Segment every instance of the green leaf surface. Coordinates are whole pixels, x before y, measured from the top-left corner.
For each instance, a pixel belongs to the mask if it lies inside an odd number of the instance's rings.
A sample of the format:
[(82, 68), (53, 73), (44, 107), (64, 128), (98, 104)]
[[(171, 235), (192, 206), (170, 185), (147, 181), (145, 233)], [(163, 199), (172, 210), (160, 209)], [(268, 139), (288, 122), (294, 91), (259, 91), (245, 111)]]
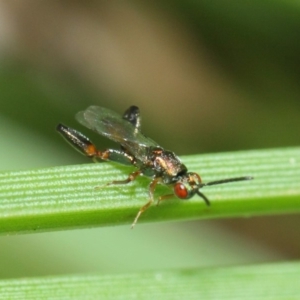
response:
[[(45, 169), (10, 172), (1, 172), (0, 177), (0, 233), (17, 233), (97, 226), (102, 226), (122, 224), (131, 224), (140, 207), (147, 202), (147, 187), (149, 183), (149, 179), (141, 177), (134, 182), (127, 185), (114, 185), (104, 187), (105, 183), (126, 178), (133, 169), (110, 163), (91, 164), (57, 167)], [(211, 206), (207, 208), (201, 198), (196, 196), (188, 201), (181, 201), (177, 199), (162, 202), (158, 207), (152, 206), (141, 217), (139, 222), (210, 218), (236, 217), (269, 214), (295, 213), (300, 211), (300, 148), (287, 148), (202, 155), (197, 155), (182, 157), (183, 161), (191, 171), (197, 172), (201, 175), (204, 182), (225, 178), (244, 176), (253, 176), (255, 180), (238, 182), (208, 187), (204, 187), (202, 191), (211, 200)], [(170, 193), (169, 187), (161, 186), (156, 189), (156, 196)], [(102, 188), (95, 189), (96, 185)]]
[(258, 299), (262, 300), (269, 299), (275, 300), (284, 299), (299, 299), (300, 289), (300, 262), (296, 263), (282, 263), (209, 269), (203, 269), (171, 271), (158, 271), (128, 274), (102, 275), (77, 275), (37, 278), (6, 280), (0, 281), (0, 299), (7, 299), (121, 299), (232, 299)]

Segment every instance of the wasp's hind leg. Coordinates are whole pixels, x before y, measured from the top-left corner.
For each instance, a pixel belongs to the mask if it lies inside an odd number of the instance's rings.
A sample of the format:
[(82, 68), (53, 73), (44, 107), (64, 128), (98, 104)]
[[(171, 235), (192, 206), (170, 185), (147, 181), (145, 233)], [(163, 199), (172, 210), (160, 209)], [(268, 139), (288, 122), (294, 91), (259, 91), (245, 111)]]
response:
[(122, 150), (107, 149), (103, 151), (98, 150), (94, 144), (84, 135), (78, 131), (62, 124), (58, 124), (57, 130), (69, 144), (82, 154), (86, 155), (88, 157), (92, 158), (95, 162), (99, 159), (107, 161), (112, 161), (117, 162), (121, 164), (128, 165), (134, 165), (134, 158), (130, 155)]
[[(57, 125), (57, 130), (66, 140), (69, 143), (77, 150), (81, 153), (93, 159), (93, 161), (97, 162), (97, 159), (116, 162), (125, 165), (134, 165), (135, 163), (134, 157), (122, 150), (108, 149), (102, 151), (98, 150), (94, 144), (85, 136), (83, 134), (76, 130), (61, 124)], [(114, 181), (106, 184), (105, 186), (115, 184), (125, 184), (130, 182), (134, 180), (137, 176), (141, 174), (139, 170), (129, 174), (126, 180)]]
[(69, 144), (82, 154), (87, 156), (93, 159), (98, 156), (102, 156), (102, 153), (96, 149), (96, 147), (88, 138), (78, 131), (72, 128), (66, 126), (62, 124), (58, 124), (56, 128), (56, 129)]

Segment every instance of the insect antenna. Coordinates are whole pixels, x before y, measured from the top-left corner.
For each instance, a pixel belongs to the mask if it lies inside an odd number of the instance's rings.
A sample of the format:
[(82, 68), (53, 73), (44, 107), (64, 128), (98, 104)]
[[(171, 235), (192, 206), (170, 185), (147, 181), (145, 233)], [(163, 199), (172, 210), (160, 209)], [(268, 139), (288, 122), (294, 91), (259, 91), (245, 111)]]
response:
[(254, 178), (250, 176), (245, 176), (243, 177), (239, 177), (224, 179), (219, 180), (215, 181), (213, 181), (206, 183), (202, 183), (197, 186), (200, 188), (201, 188), (205, 186), (216, 185), (226, 183), (240, 181), (248, 180), (252, 180)]
[(210, 206), (210, 202), (206, 196), (201, 192), (198, 190), (196, 192), (205, 202), (207, 206)]
[(254, 178), (250, 176), (245, 176), (243, 177), (238, 177), (225, 179), (213, 181), (206, 183), (202, 183), (198, 185), (198, 189), (196, 192), (205, 202), (207, 206), (210, 206), (210, 202), (206, 196), (201, 192), (200, 193), (199, 189), (205, 186), (217, 185), (220, 184), (232, 182), (248, 180), (252, 180)]

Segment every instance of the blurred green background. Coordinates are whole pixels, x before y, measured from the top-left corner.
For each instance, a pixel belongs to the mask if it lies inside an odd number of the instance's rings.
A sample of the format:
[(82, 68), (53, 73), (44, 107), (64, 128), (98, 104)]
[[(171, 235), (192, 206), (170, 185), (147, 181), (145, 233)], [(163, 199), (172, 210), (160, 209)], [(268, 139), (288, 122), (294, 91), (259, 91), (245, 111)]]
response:
[[(142, 114), (144, 132), (163, 146), (181, 155), (201, 153), (292, 146), (299, 145), (300, 110), (300, 38), (300, 5), (295, 1), (143, 1), (47, 1), (4, 1), (0, 2), (0, 130), (1, 134), (0, 161), (1, 170), (29, 169), (90, 162), (66, 144), (55, 131), (58, 121), (77, 128), (92, 138), (101, 149), (115, 145), (76, 124), (74, 114), (92, 104), (107, 107), (120, 113), (133, 104), (139, 106)], [(273, 216), (247, 219), (151, 224), (140, 224), (132, 231), (129, 226), (56, 232), (30, 235), (0, 237), (0, 278), (101, 271), (105, 273), (251, 263), (278, 260), (300, 259), (299, 216)]]

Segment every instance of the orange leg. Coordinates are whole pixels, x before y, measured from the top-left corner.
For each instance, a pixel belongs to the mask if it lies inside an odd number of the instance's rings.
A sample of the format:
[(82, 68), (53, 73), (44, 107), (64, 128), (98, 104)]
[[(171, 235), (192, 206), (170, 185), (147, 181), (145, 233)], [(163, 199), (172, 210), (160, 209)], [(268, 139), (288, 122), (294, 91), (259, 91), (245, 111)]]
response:
[(100, 189), (110, 185), (127, 184), (135, 180), (137, 176), (138, 176), (142, 173), (140, 172), (142, 171), (139, 170), (135, 171), (129, 174), (129, 176), (124, 180), (118, 180), (107, 183), (101, 186), (98, 186), (94, 188), (96, 189)]
[(131, 226), (131, 229), (133, 229), (142, 213), (148, 209), (151, 205), (154, 199), (154, 191), (156, 186), (159, 181), (160, 183), (161, 178), (154, 178), (150, 184), (149, 189), (149, 200), (145, 205), (141, 207), (134, 220)]
[(105, 184), (108, 185), (121, 184), (125, 184), (130, 183), (130, 182), (135, 180), (137, 176), (138, 176), (142, 173), (140, 172), (142, 171), (138, 170), (133, 172), (126, 178), (128, 179), (123, 180), (119, 180), (113, 181), (109, 183)]
[(156, 205), (158, 206), (162, 200), (163, 201), (173, 198), (174, 198), (175, 195), (173, 194), (166, 194), (168, 195), (164, 195), (159, 197)]

